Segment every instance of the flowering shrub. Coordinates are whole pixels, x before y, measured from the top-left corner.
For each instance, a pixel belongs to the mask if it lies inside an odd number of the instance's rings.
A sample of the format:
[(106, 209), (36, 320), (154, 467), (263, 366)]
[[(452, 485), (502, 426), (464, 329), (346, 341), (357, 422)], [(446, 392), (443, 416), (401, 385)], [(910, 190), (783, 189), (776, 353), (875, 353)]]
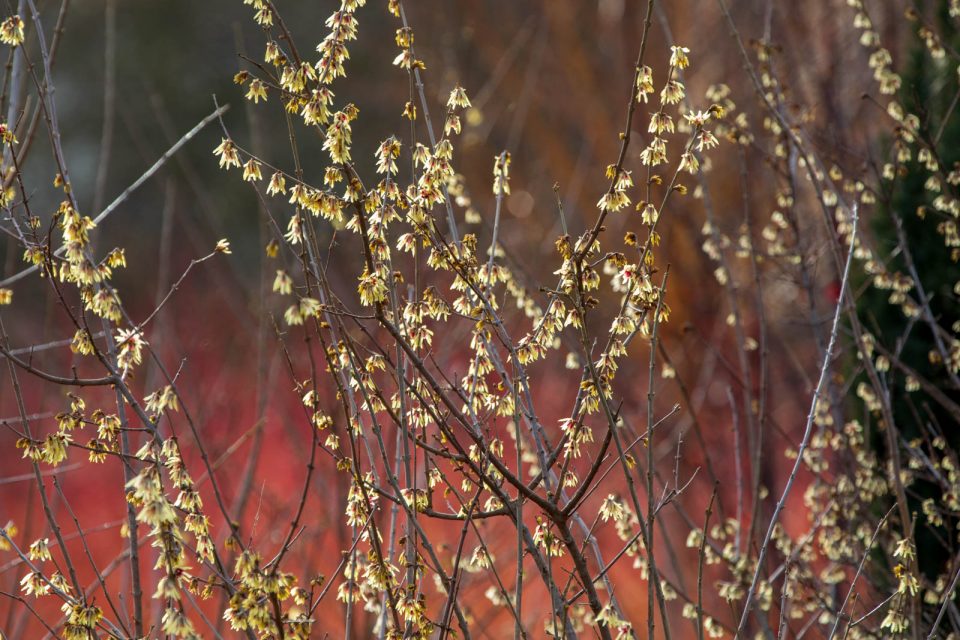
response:
[[(815, 108), (805, 106), (770, 32), (749, 44), (723, 0), (717, 2), (743, 71), (738, 84), (697, 63), (710, 52), (673, 43), (654, 51), (654, 0), (648, 2), (631, 82), (605, 97), (625, 96), (618, 154), (589, 178), (600, 199), (585, 222), (555, 203), (558, 225), (547, 280), (532, 282), (511, 254), (512, 221), (505, 217), (515, 148), (494, 155), (489, 186), (470, 184), (458, 170), (459, 141), (474, 109), (468, 89), (454, 83), (439, 114), (424, 87), (437, 82), (415, 48), (414, 30), (399, 0), (340, 0), (317, 43), (299, 43), (271, 0), (246, 0), (265, 47), (233, 78), (250, 107), (284, 125), (290, 153), (275, 157), (243, 142), (219, 105), (114, 202), (91, 212), (81, 206), (63, 151), (51, 48), (34, 0), (0, 24), (0, 40), (10, 48), (7, 83), (25, 75), (27, 89), (4, 93), (2, 223), (25, 263), (0, 284), (0, 348), (8, 373), (9, 429), (43, 518), (21, 504), (4, 505), (0, 573), (16, 573), (19, 591), (0, 591), (15, 626), (66, 638), (197, 637), (304, 638), (338, 634), (388, 638), (506, 635), (518, 637), (932, 637), (958, 633), (956, 541), (960, 495), (955, 429), (960, 376), (957, 163), (957, 2), (944, 3), (941, 14), (908, 7), (905, 20), (919, 37), (917, 57), (939, 70), (934, 79), (900, 75), (864, 2), (848, 0), (842, 20), (855, 30), (873, 78), (867, 161), (858, 166), (823, 140)], [(208, 125), (223, 130), (211, 161), (247, 187), (262, 209), (268, 276), (260, 347), (281, 354), (290, 398), (261, 397), (258, 423), (235, 444), (254, 438), (248, 469), (235, 473), (210, 447), (210, 434), (192, 411), (204, 394), (187, 388), (146, 329), (169, 320), (162, 312), (191, 273), (211, 261), (236, 259), (226, 238), (192, 261), (144, 316), (129, 310), (116, 274), (150, 265), (94, 243), (101, 225), (178, 150)], [(666, 343), (677, 276), (664, 253), (681, 211), (695, 211), (713, 278), (695, 285), (723, 299), (721, 327), (683, 366)], [(374, 127), (343, 86), (368, 13), (385, 9), (395, 25), (395, 74), (409, 86), (409, 100), (395, 107), (400, 125), (364, 158), (354, 134)], [(63, 466), (109, 469), (125, 510), (114, 513), (112, 560), (90, 550), (93, 516), (71, 508)], [(47, 293), (70, 329), (54, 342), (24, 346), (4, 322), (31, 290)], [(295, 467), (299, 474), (290, 507), (277, 518), (243, 517), (260, 450), (272, 446), (262, 484)], [(708, 357), (723, 364), (715, 382), (729, 417), (707, 416), (689, 383)], [(284, 450), (268, 425), (266, 404), (296, 402), (296, 441)], [(739, 167), (742, 213), (723, 213), (713, 199), (722, 165)], [(54, 186), (46, 187), (23, 167), (37, 130), (46, 129)], [(49, 349), (71, 350), (70, 366), (55, 371), (33, 357)], [(32, 193), (51, 188), (62, 203), (53, 211), (34, 211)], [(939, 107), (912, 99), (919, 87), (942, 96)], [(916, 246), (943, 256), (941, 265), (914, 259)], [(51, 389), (38, 416), (31, 412), (36, 388)], [(333, 503), (334, 522), (321, 517), (320, 503)], [(320, 160), (302, 152), (316, 138)], [(262, 370), (244, 384), (260, 389)]]

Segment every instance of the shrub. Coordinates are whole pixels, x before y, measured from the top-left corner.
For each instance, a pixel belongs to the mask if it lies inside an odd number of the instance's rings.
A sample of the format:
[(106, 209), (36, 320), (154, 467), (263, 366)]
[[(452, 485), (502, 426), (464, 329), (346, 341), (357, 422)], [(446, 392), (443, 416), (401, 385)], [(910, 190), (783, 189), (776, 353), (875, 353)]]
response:
[[(747, 41), (723, 0), (716, 5), (740, 72), (726, 79), (710, 61), (710, 49), (673, 43), (667, 13), (646, 2), (632, 78), (603, 98), (624, 97), (619, 151), (589, 177), (599, 200), (586, 221), (565, 211), (556, 185), (557, 237), (548, 263), (529, 273), (515, 253), (535, 244), (505, 214), (519, 149), (503, 148), (493, 158), (489, 187), (471, 183), (458, 171), (462, 130), (479, 121), (468, 91), (454, 83), (439, 112), (426, 88), (432, 82), (401, 1), (340, 0), (312, 53), (270, 0), (245, 0), (264, 40), (263, 58), (245, 56), (234, 81), (253, 110), (249, 145), (221, 106), (175, 142), (152, 167), (105, 207), (101, 178), (89, 212), (70, 178), (52, 69), (62, 28), (49, 37), (33, 0), (0, 25), (0, 40), (10, 49), (2, 125), (5, 229), (27, 264), (0, 283), (0, 302), (17, 312), (22, 298), (47, 296), (67, 330), (54, 341), (35, 342), (25, 315), (0, 314), (0, 347), (9, 373), (10, 433), (32, 492), (9, 509), (10, 522), (0, 532), (3, 573), (16, 572), (19, 591), (4, 591), (12, 635), (28, 630), (60, 637), (308, 637), (325, 633), (396, 638), (482, 635), (640, 637), (917, 637), (958, 632), (954, 592), (960, 571), (953, 538), (960, 510), (955, 433), (960, 360), (956, 312), (960, 172), (953, 151), (958, 90), (954, 27), (960, 5), (909, 9), (892, 31), (915, 31), (919, 48), (902, 78), (866, 5), (854, 0), (835, 19), (861, 43), (851, 56), (873, 73), (855, 151), (822, 135), (836, 125), (803, 100), (811, 85), (772, 38), (773, 3), (761, 40)], [(190, 261), (144, 314), (125, 303), (147, 286), (151, 263), (124, 250), (94, 246), (103, 222), (207, 125), (223, 130), (213, 158), (260, 206), (264, 261), (259, 291), (258, 368), (235, 372), (233, 398), (256, 392), (257, 420), (225, 446), (196, 411), (214, 384), (165, 350), (186, 332), (168, 307), (199, 270), (236, 258), (226, 238)], [(370, 120), (343, 80), (364, 43), (360, 20), (385, 6), (395, 27), (394, 65), (410, 96), (394, 109), (401, 123), (368, 154), (354, 139), (393, 124)], [(684, 241), (686, 215), (695, 218), (710, 279), (675, 266), (667, 248)], [(719, 329), (709, 336), (674, 289), (715, 298)], [(52, 188), (24, 163), (45, 130)], [(276, 485), (286, 502), (247, 509), (257, 485)], [(287, 395), (270, 393), (270, 352), (281, 360)], [(288, 149), (262, 144), (266, 118), (276, 118)], [(54, 191), (60, 206), (39, 212), (33, 193)], [(80, 501), (78, 490), (103, 488), (100, 504)], [(96, 528), (111, 530), (111, 543), (90, 543)], [(222, 310), (203, 311), (209, 324), (225, 323)], [(241, 469), (230, 457), (242, 447), (249, 453)], [(669, 43), (655, 46), (654, 17)], [(680, 331), (670, 328), (677, 313), (691, 321)]]

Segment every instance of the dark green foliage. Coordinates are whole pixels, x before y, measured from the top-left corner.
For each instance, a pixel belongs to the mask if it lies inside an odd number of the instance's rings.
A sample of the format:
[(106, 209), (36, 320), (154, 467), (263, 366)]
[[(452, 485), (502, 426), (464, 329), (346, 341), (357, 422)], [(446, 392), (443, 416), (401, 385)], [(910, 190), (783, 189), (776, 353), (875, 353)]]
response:
[[(917, 160), (920, 148), (933, 148), (943, 177), (956, 168), (960, 158), (960, 115), (953, 103), (959, 93), (956, 62), (948, 57), (934, 61), (921, 40), (916, 43), (902, 74), (903, 83), (900, 98), (906, 112), (920, 117), (920, 139), (912, 144), (912, 160), (903, 165), (891, 191), (884, 193), (875, 216), (868, 222), (880, 259), (885, 260), (888, 273), (920, 278), (909, 294), (919, 305), (923, 291), (936, 324), (952, 334), (952, 326), (960, 320), (960, 305), (953, 288), (960, 279), (960, 267), (952, 250), (946, 246), (939, 225), (954, 220), (950, 214), (937, 211), (933, 203), (938, 194), (924, 187), (931, 173)], [(960, 394), (950, 379), (945, 364), (929, 356), (939, 353), (931, 327), (924, 314), (910, 320), (898, 305), (888, 303), (889, 292), (868, 287), (858, 303), (861, 320), (885, 349), (900, 356), (896, 359), (953, 401), (960, 401)], [(960, 430), (955, 417), (924, 388), (911, 393), (905, 390), (906, 374), (894, 364), (886, 374), (881, 374), (888, 385), (893, 416), (903, 443), (921, 439), (928, 443), (939, 433), (945, 437), (949, 450), (960, 451)], [(929, 524), (920, 507), (925, 499), (942, 500), (941, 489), (931, 483), (916, 483), (907, 488), (910, 509), (916, 516), (916, 538), (920, 571), (930, 580), (947, 570), (950, 560), (956, 553), (953, 521), (940, 528)], [(957, 27), (947, 15), (944, 1), (937, 17), (939, 29), (956, 45)], [(885, 462), (887, 454), (885, 438), (875, 433), (874, 442)], [(942, 193), (956, 199), (957, 188), (942, 180)], [(949, 351), (949, 338), (942, 339)]]

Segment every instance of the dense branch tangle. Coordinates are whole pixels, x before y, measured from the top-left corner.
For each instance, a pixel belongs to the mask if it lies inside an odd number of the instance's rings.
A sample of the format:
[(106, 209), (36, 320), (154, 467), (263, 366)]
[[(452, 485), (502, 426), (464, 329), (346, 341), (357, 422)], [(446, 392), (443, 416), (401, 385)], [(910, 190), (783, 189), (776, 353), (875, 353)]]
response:
[[(672, 192), (686, 192), (677, 177), (700, 168), (695, 153), (716, 144), (705, 124), (723, 109), (687, 113), (678, 126), (690, 136), (657, 205), (651, 203), (661, 179), (648, 171), (645, 201), (637, 208), (648, 231), (644, 241), (631, 232), (625, 242), (637, 252), (633, 261), (620, 252), (600, 252), (603, 218), (630, 205), (631, 172), (623, 167), (627, 137), (617, 162), (606, 171), (611, 187), (600, 201), (596, 226), (576, 242), (565, 235), (557, 240), (559, 281), (542, 303), (525, 290), (507, 265), (498, 259), (501, 202), (510, 194), (510, 153), (495, 157), (493, 235), (484, 256), (478, 236), (458, 233), (454, 217), (447, 218), (449, 237), (434, 217), (457, 183), (452, 159), (462, 111), (472, 105), (461, 87), (451, 90), (441, 135), (424, 144), (416, 139), (418, 113), (428, 113), (427, 103), (407, 102), (401, 113), (413, 123), (409, 143), (391, 135), (376, 151), (377, 185), (367, 186), (351, 153), (352, 130), (363, 118), (352, 103), (336, 109), (331, 85), (346, 72), (347, 49), (358, 36), (362, 2), (347, 1), (325, 22), (330, 31), (318, 47), (319, 63), (306, 63), (273, 4), (254, 0), (255, 18), (268, 35), (265, 63), (236, 76), (254, 102), (275, 98), (322, 138), (330, 159), (321, 186), (312, 184), (299, 168), (296, 134), (290, 131), (295, 168), (289, 172), (241, 147), (228, 132), (215, 152), (223, 168), (238, 168), (257, 189), (267, 173), (266, 196), (285, 197), (294, 208), (281, 241), (304, 280), (298, 285), (289, 268), (278, 270), (274, 289), (295, 299), (283, 315), (286, 323), (316, 334), (340, 399), (343, 426), (317, 405), (315, 389), (327, 383), (312, 377), (303, 400), (316, 427), (327, 432), (323, 445), (352, 480), (347, 525), (364, 529), (368, 558), (352, 553), (337, 596), (351, 608), (361, 599), (373, 611), (389, 608), (389, 615), (378, 615), (381, 634), (445, 634), (454, 610), (464, 636), (470, 633), (456, 593), (464, 567), (494, 572), (498, 593), (493, 600), (509, 607), (520, 635), (528, 632), (514, 584), (511, 593), (476, 524), (505, 519), (518, 533), (517, 577), (523, 580), (525, 556), (530, 558), (553, 603), (553, 617), (545, 624), (548, 632), (569, 637), (591, 619), (602, 637), (633, 632), (614, 599), (602, 600), (592, 576), (610, 569), (601, 556), (579, 511), (582, 496), (590, 492), (613, 440), (631, 486), (637, 469), (634, 456), (624, 449), (612, 388), (618, 365), (635, 333), (646, 334), (669, 314), (660, 289), (653, 281), (658, 222)], [(555, 434), (541, 422), (528, 368), (539, 360), (560, 358), (561, 335), (569, 326), (580, 349), (564, 358), (580, 375), (580, 390)], [(357, 278), (358, 308), (327, 279), (320, 220), (354, 232), (363, 257)], [(642, 156), (650, 170), (666, 163), (667, 136), (678, 129), (670, 112), (685, 93), (674, 72), (687, 66), (687, 49), (675, 47), (649, 130), (655, 136)], [(464, 322), (471, 332), (466, 374), (458, 381), (436, 357), (450, 358), (451, 346), (436, 338), (439, 327)], [(465, 521), (454, 558), (438, 558), (419, 522), (432, 517)], [(632, 507), (611, 495), (604, 503), (603, 518), (623, 523), (620, 536), (636, 543), (635, 526), (646, 530), (651, 522), (633, 491)], [(373, 518), (381, 498), (401, 508), (407, 523), (402, 554), (385, 555), (395, 547)], [(588, 326), (596, 322), (601, 266), (621, 300), (614, 314), (602, 320), (609, 328), (599, 353)], [(420, 81), (425, 66), (413, 49), (414, 33), (405, 18), (395, 37), (400, 51), (393, 63)], [(643, 63), (648, 21), (628, 101), (628, 130), (636, 104), (654, 94), (653, 71)], [(566, 558), (585, 602), (569, 601), (560, 593), (553, 558)], [(514, 337), (519, 322), (502, 308), (503, 295), (524, 311), (531, 328), (519, 340)], [(448, 604), (432, 612), (426, 573), (435, 573)], [(605, 436), (596, 442), (589, 419), (602, 414)], [(576, 460), (587, 455), (594, 459), (581, 485)], [(406, 184), (397, 161), (406, 154), (414, 170)], [(664, 594), (652, 558), (648, 558), (663, 611)], [(461, 546), (475, 534), (477, 545), (467, 562)], [(400, 2), (388, 2), (390, 11), (401, 16)]]
[[(76, 330), (69, 347), (103, 371), (98, 377), (51, 373), (18, 356), (5, 333), (1, 351), (7, 361), (21, 409), (18, 445), (33, 465), (48, 522), (68, 565), (69, 581), (56, 569), (45, 538), (21, 551), (9, 526), (2, 536), (32, 570), (22, 581), (24, 594), (62, 599), (67, 637), (85, 637), (97, 630), (115, 636), (148, 634), (144, 599), (150, 595), (164, 604), (162, 618), (152, 624), (170, 637), (199, 637), (198, 619), (213, 627), (198, 603), (220, 590), (228, 600), (221, 617), (249, 637), (310, 637), (316, 611), (334, 583), (349, 629), (359, 606), (371, 611), (380, 637), (471, 636), (472, 615), (461, 599), (465, 572), (489, 571), (495, 584), (486, 595), (514, 619), (517, 637), (542, 633), (574, 638), (588, 624), (604, 638), (635, 633), (615, 597), (607, 572), (626, 554), (648, 569), (665, 633), (670, 634), (664, 602), (675, 594), (657, 571), (651, 548), (656, 511), (652, 453), (647, 454), (645, 509), (634, 487), (643, 477), (627, 433), (613, 387), (619, 363), (635, 335), (649, 335), (669, 314), (662, 285), (654, 284), (657, 225), (672, 194), (686, 192), (678, 177), (699, 171), (698, 152), (717, 143), (705, 126), (722, 108), (670, 116), (685, 91), (675, 74), (688, 65), (687, 50), (675, 45), (649, 132), (654, 136), (644, 152), (646, 200), (636, 206), (647, 237), (628, 232), (624, 242), (634, 256), (600, 250), (606, 218), (629, 206), (633, 177), (624, 164), (635, 107), (654, 95), (653, 70), (644, 64), (650, 6), (627, 104), (627, 129), (593, 228), (574, 241), (565, 233), (556, 242), (558, 283), (542, 298), (526, 290), (500, 256), (501, 209), (510, 192), (510, 152), (497, 154), (493, 169), (494, 224), (486, 256), (475, 233), (459, 234), (449, 192), (462, 189), (453, 167), (454, 141), (471, 100), (459, 85), (451, 91), (440, 137), (427, 119), (429, 146), (417, 141), (418, 105), (411, 99), (401, 111), (411, 124), (408, 143), (393, 135), (381, 144), (374, 158), (378, 184), (366, 186), (350, 149), (360, 109), (335, 99), (331, 86), (343, 75), (364, 0), (345, 0), (329, 19), (316, 64), (303, 58), (275, 5), (265, 0), (247, 0), (267, 38), (265, 58), (235, 76), (252, 102), (280, 103), (289, 128), (292, 171), (236, 144), (222, 120), (225, 136), (215, 152), (223, 169), (238, 168), (266, 205), (275, 235), (266, 250), (279, 263), (273, 291), (290, 298), (278, 337), (312, 434), (304, 483), (283, 542), (272, 557), (249, 545), (250, 535), (231, 517), (200, 435), (175, 381), (144, 338), (144, 329), (196, 265), (231, 249), (224, 239), (209, 256), (193, 261), (156, 309), (138, 323), (129, 316), (110, 277), (127, 263), (122, 247), (98, 259), (91, 234), (117, 203), (93, 219), (81, 213), (62, 150), (49, 55), (36, 8), (28, 2), (40, 43), (42, 78), (25, 52), (19, 58), (33, 78), (65, 199), (45, 229), (32, 211), (12, 129), (2, 129), (20, 199), (3, 198), (11, 229), (31, 266), (8, 283), (39, 273)], [(117, 458), (125, 471), (133, 615), (129, 621), (98, 579), (116, 621), (88, 599), (76, 576), (44, 487), (39, 465), (60, 465), (73, 448), (88, 455), (91, 464)], [(285, 561), (303, 530), (315, 467), (328, 462), (350, 477), (344, 523), (352, 541), (330, 582), (292, 572)], [(563, 361), (578, 379), (579, 390), (556, 429), (543, 424), (529, 367), (544, 359)], [(52, 433), (34, 436), (17, 382), (19, 373), (76, 390)], [(222, 549), (213, 539), (210, 516), (184, 460), (170, 415), (182, 412), (227, 528)], [(398, 0), (389, 1), (388, 10), (401, 20), (394, 63), (420, 88), (419, 114), (428, 114), (413, 34)], [(326, 275), (330, 254), (359, 249), (357, 296), (346, 295)], [(330, 161), (316, 185), (300, 166), (297, 137), (305, 132), (321, 136)], [(516, 558), (511, 578), (488, 545), (489, 529), (501, 521), (516, 532)], [(630, 504), (610, 493), (593, 519), (583, 514), (583, 504), (614, 472), (630, 486)], [(457, 349), (435, 336), (458, 326), (470, 333), (466, 374), (451, 380)], [(520, 592), (530, 588), (529, 563), (551, 603), (545, 624), (538, 608), (526, 616)], [(593, 532), (612, 519), (625, 546), (612, 560), (605, 560)], [(141, 397), (131, 382), (148, 356), (160, 370), (165, 384)], [(665, 186), (653, 169), (667, 165), (667, 137), (678, 129), (689, 136)], [(157, 579), (141, 574), (138, 560), (141, 524), (159, 554)], [(430, 521), (462, 522), (454, 552), (433, 542)], [(107, 386), (115, 392), (113, 409), (88, 408), (82, 390)], [(13, 47), (23, 47), (25, 23), (17, 16), (4, 23), (1, 37)], [(140, 185), (193, 134), (225, 110), (218, 107), (116, 201)], [(605, 276), (619, 301), (606, 316), (597, 297)], [(352, 234), (341, 246), (321, 247), (332, 226)], [(85, 426), (97, 427), (97, 437), (82, 445), (74, 437)], [(655, 422), (651, 405), (644, 445), (651, 451)], [(277, 200), (293, 211), (280, 218), (269, 211)], [(335, 388), (336, 405), (323, 406), (324, 388)], [(449, 234), (442, 230), (435, 215), (444, 203)], [(399, 158), (410, 158), (412, 175), (401, 177)], [(603, 437), (594, 437), (592, 416), (602, 416)], [(287, 343), (298, 333), (305, 339), (303, 354)], [(147, 436), (134, 452), (130, 434), (139, 430)], [(574, 352), (559, 354), (565, 331)], [(524, 312), (518, 317), (503, 308), (505, 299)], [(261, 193), (264, 167), (272, 174)]]
[[(726, 631), (743, 634), (754, 624), (767, 636), (774, 581), (783, 579), (781, 617), (786, 618), (792, 592), (817, 585), (811, 570), (794, 566), (823, 526), (832, 535), (843, 499), (822, 499), (809, 535), (793, 546), (777, 522), (801, 468), (814, 472), (819, 497), (826, 492), (815, 458), (827, 447), (825, 398), (833, 398), (828, 377), (848, 294), (849, 264), (866, 251), (813, 155), (804, 162), (823, 208), (837, 206), (832, 251), (849, 244), (849, 261), (794, 470), (769, 522), (762, 519), (759, 460), (755, 458), (749, 533), (742, 537), (743, 512), (704, 532), (677, 499), (692, 482), (680, 476), (680, 440), (672, 479), (656, 468), (666, 424), (677, 411), (658, 411), (654, 383), (661, 325), (669, 320), (666, 267), (657, 263), (657, 249), (688, 175), (703, 179), (705, 153), (718, 144), (714, 130), (747, 149), (756, 141), (737, 124), (725, 123), (729, 90), (714, 89), (703, 106), (685, 94), (688, 49), (673, 45), (664, 70), (644, 63), (654, 3), (648, 1), (617, 156), (597, 180), (597, 213), (579, 226), (561, 216), (552, 285), (529, 291), (500, 241), (510, 225), (500, 215), (510, 192), (511, 149), (493, 159), (490, 238), (458, 229), (459, 208), (449, 194), (466, 191), (454, 165), (455, 143), (471, 100), (461, 86), (451, 88), (440, 130), (434, 131), (423, 81), (430, 81), (400, 0), (385, 2), (397, 22), (395, 65), (410, 84), (410, 101), (395, 108), (406, 132), (383, 139), (370, 165), (353, 155), (353, 132), (364, 123), (359, 107), (333, 92), (359, 37), (366, 0), (341, 0), (313, 57), (300, 45), (270, 0), (244, 0), (266, 40), (263, 60), (247, 58), (235, 79), (251, 102), (278, 111), (289, 131), (290, 159), (265, 157), (239, 143), (222, 119), (223, 139), (214, 151), (221, 168), (241, 174), (263, 205), (272, 237), (265, 249), (276, 265), (273, 291), (287, 301), (276, 312), (276, 341), (301, 407), (306, 465), (278, 543), (267, 549), (231, 514), (185, 397), (143, 333), (194, 267), (231, 249), (225, 240), (189, 266), (154, 310), (137, 322), (128, 314), (110, 277), (127, 263), (122, 247), (99, 256), (90, 236), (131, 190), (93, 219), (81, 213), (61, 148), (50, 66), (39, 17), (29, 1), (43, 60), (18, 57), (33, 79), (64, 199), (45, 227), (32, 209), (14, 129), (1, 129), (15, 195), (4, 194), (5, 231), (22, 245), (29, 267), (3, 284), (25, 281), (36, 272), (75, 330), (70, 348), (93, 373), (52, 372), (35, 364), (28, 348), (15, 348), (3, 325), (0, 352), (6, 360), (19, 405), (18, 444), (33, 467), (50, 535), (22, 548), (11, 527), (0, 531), (1, 541), (29, 571), (21, 584), (24, 595), (62, 600), (64, 635), (201, 637), (220, 628), (204, 616), (215, 593), (225, 605), (216, 615), (250, 638), (304, 638), (339, 631), (319, 628), (315, 614), (321, 607), (342, 610), (347, 635), (362, 623), (380, 638), (471, 636), (481, 626), (465, 593), (478, 573), (491, 585), (484, 595), (514, 626), (516, 636), (673, 637), (667, 603), (679, 596), (699, 635), (723, 632), (723, 623), (704, 613), (704, 565), (721, 564), (730, 575), (719, 596), (741, 605)], [(131, 558), (132, 616), (102, 588), (106, 609), (88, 595), (65, 551), (66, 537), (51, 508), (40, 465), (57, 467), (72, 454), (123, 465), (128, 546), (118, 559)], [(312, 523), (309, 505), (321, 465), (347, 478), (339, 562), (330, 577), (307, 575), (292, 559)], [(693, 531), (687, 545), (700, 551), (696, 595), (663, 569), (674, 559), (653, 553), (665, 507), (673, 506)], [(21, 375), (71, 391), (53, 432), (40, 434), (28, 415), (19, 384)], [(645, 630), (636, 629), (610, 576), (627, 557), (647, 583)], [(649, 345), (649, 375), (639, 418), (616, 378), (631, 346)], [(576, 392), (543, 408), (546, 393), (534, 381), (545, 366), (568, 370)], [(780, 113), (776, 91), (762, 100), (775, 117), (772, 137), (798, 154), (813, 153)], [(896, 624), (913, 596), (910, 541), (902, 542)], [(842, 431), (864, 477), (876, 473), (857, 424)], [(300, 164), (304, 138), (322, 139), (325, 169), (312, 176)], [(717, 264), (721, 285), (728, 276), (723, 236), (711, 226), (704, 249)], [(743, 389), (752, 386), (736, 292), (729, 287), (738, 336)], [(629, 168), (637, 115), (649, 111), (639, 169)], [(145, 539), (158, 549), (158, 573), (140, 575), (136, 555)], [(161, 372), (161, 387), (140, 392), (136, 376), (151, 360)], [(194, 480), (180, 446), (186, 439), (201, 452), (202, 480)], [(0, 40), (21, 47), (24, 21), (10, 18), (0, 29)], [(841, 602), (820, 601), (837, 632), (855, 584)], [(606, 557), (596, 537), (608, 527), (623, 543)], [(794, 191), (796, 166), (780, 159), (769, 162)], [(762, 400), (756, 409), (744, 400), (750, 426), (768, 421)], [(199, 129), (193, 129), (130, 188), (136, 188)], [(347, 287), (329, 275), (334, 261), (356, 277)], [(198, 488), (206, 480), (215, 494), (215, 511), (204, 505)], [(872, 546), (887, 518), (874, 529), (859, 527), (858, 538)], [(144, 620), (149, 597), (163, 604), (159, 621)], [(741, 244), (756, 270), (760, 259), (748, 233)], [(97, 387), (114, 392), (107, 407), (93, 406)], [(950, 359), (945, 332), (934, 329), (941, 358)], [(623, 238), (611, 238), (610, 226), (629, 216)], [(77, 434), (94, 427), (98, 436), (81, 444)], [(55, 562), (50, 547), (64, 550), (64, 567)], [(223, 519), (223, 531), (214, 532), (210, 517)], [(506, 529), (511, 547), (494, 544)], [(198, 128), (225, 113), (219, 106)], [(767, 68), (763, 86), (777, 87)], [(522, 595), (544, 593), (543, 603)], [(937, 325), (927, 307), (924, 322)]]

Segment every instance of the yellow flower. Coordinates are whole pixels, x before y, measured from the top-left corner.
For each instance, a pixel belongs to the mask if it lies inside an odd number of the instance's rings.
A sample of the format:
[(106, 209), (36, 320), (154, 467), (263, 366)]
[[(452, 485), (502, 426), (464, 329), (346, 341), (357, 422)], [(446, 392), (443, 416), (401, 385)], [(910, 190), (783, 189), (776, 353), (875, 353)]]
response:
[(661, 101), (666, 104), (677, 104), (684, 98), (685, 94), (684, 84), (676, 80), (670, 80), (667, 83), (661, 93)]
[(626, 510), (622, 502), (615, 496), (610, 493), (601, 505), (600, 516), (605, 523), (610, 519), (618, 522), (626, 517)]
[(408, 48), (413, 44), (414, 38), (413, 30), (408, 27), (397, 29), (395, 39), (397, 46), (402, 49)]
[(386, 300), (387, 287), (382, 274), (377, 271), (371, 273), (365, 268), (363, 273), (359, 279), (358, 291), (361, 299), (361, 303), (365, 306), (371, 306), (375, 304)]
[(286, 183), (285, 178), (281, 172), (275, 172), (271, 178), (267, 190), (267, 195), (282, 194), (286, 194)]
[(42, 457), (43, 461), (53, 466), (58, 465), (67, 458), (67, 449), (72, 439), (70, 435), (66, 433), (49, 434), (42, 444)]
[(643, 224), (647, 225), (651, 225), (657, 222), (658, 216), (658, 212), (656, 207), (651, 203), (647, 203), (642, 212), (642, 220)]
[(8, 539), (14, 537), (18, 534), (18, 529), (15, 523), (12, 520), (7, 522), (7, 524), (0, 528), (0, 551), (8, 551), (12, 548)]
[(597, 205), (600, 210), (607, 211), (617, 211), (629, 205), (630, 200), (623, 190), (616, 190), (606, 194), (598, 201)]
[(688, 48), (680, 46), (671, 46), (671, 52), (670, 65), (679, 69), (683, 69), (689, 66), (689, 60), (687, 56), (690, 50)]
[(647, 132), (659, 135), (665, 131), (669, 133), (674, 133), (675, 129), (671, 116), (670, 116), (660, 112), (653, 114)]
[(220, 168), (229, 168), (232, 166), (240, 167), (240, 160), (235, 145), (230, 139), (223, 138), (220, 145), (214, 150), (213, 154), (219, 156), (219, 164)]
[(710, 131), (705, 130), (698, 136), (697, 143), (697, 147), (698, 151), (702, 151), (705, 149), (709, 149), (717, 146), (719, 143), (717, 139)]
[(273, 284), (273, 291), (285, 295), (292, 293), (293, 282), (292, 278), (283, 270), (277, 270), (275, 280)]
[(246, 97), (248, 100), (252, 100), (256, 105), (261, 99), (267, 102), (267, 89), (263, 82), (259, 79), (254, 79), (250, 84)]
[(654, 137), (649, 146), (641, 152), (641, 160), (644, 165), (651, 166), (655, 166), (667, 162), (666, 149), (666, 141), (658, 137)]
[(711, 111), (706, 112), (702, 111), (693, 112), (691, 111), (684, 114), (684, 118), (694, 127), (701, 127), (711, 118)]
[(393, 135), (382, 142), (376, 153), (377, 165), (377, 173), (383, 174), (384, 173), (395, 174), (398, 170), (396, 160), (399, 157), (401, 148), (400, 142)]
[(121, 248), (114, 248), (107, 257), (107, 264), (112, 268), (126, 267), (125, 249)]
[[(164, 633), (172, 636), (181, 637), (194, 633), (193, 625), (183, 612), (173, 607), (168, 607), (165, 611), (162, 617), (162, 626)], [(270, 15), (268, 11), (266, 15)]]
[(10, 145), (19, 143), (15, 136), (14, 130), (5, 123), (0, 123), (0, 139), (5, 143)]
[(31, 544), (28, 553), (30, 560), (35, 561), (48, 561), (52, 558), (49, 548), (49, 538), (43, 538), (35, 541)]
[(493, 192), (497, 195), (510, 195), (509, 177), (509, 173), (511, 161), (511, 155), (508, 151), (495, 156), (495, 164), (493, 172), (494, 178)]
[(455, 108), (468, 108), (472, 106), (470, 101), (464, 89), (458, 84), (451, 92), (446, 106), (449, 110), (453, 110)]
[(461, 121), (459, 116), (452, 114), (450, 114), (447, 118), (444, 125), (444, 135), (450, 135), (451, 133), (460, 134), (462, 129)]
[(272, 64), (281, 64), (283, 60), (283, 57), (276, 42), (272, 41), (266, 45), (264, 58), (267, 63)]
[(648, 94), (653, 93), (654, 89), (653, 82), (652, 69), (648, 66), (642, 66), (637, 77), (637, 101), (646, 103), (648, 100)]
[(271, 10), (268, 7), (264, 6), (256, 12), (254, 19), (261, 27), (269, 27), (273, 25), (273, 15)]
[(115, 338), (119, 351), (117, 359), (118, 365), (125, 371), (131, 367), (139, 364), (142, 360), (142, 347), (148, 343), (143, 338), (142, 333), (135, 329), (130, 330), (120, 328)]
[(694, 154), (688, 151), (682, 154), (680, 164), (678, 170), (683, 171), (685, 170), (694, 175), (698, 173), (700, 167), (700, 163)]
[(33, 572), (27, 574), (20, 582), (22, 592), (28, 596), (32, 595), (38, 597), (49, 594), (50, 590), (50, 585), (44, 580), (42, 575), (38, 572)]
[(262, 179), (261, 164), (257, 161), (251, 158), (245, 164), (243, 170), (243, 180), (248, 181), (256, 181)]
[(24, 24), (19, 15), (14, 15), (5, 20), (0, 26), (0, 41), (13, 47), (17, 47), (24, 42)]
[(285, 321), (290, 325), (302, 325), (307, 318), (318, 315), (321, 308), (321, 304), (318, 300), (311, 298), (305, 297), (300, 299), (299, 303), (289, 307), (285, 313)]
[(344, 111), (340, 111), (333, 115), (333, 122), (327, 130), (325, 140), (323, 146), (324, 150), (329, 151), (331, 159), (334, 163), (344, 164), (350, 161), (351, 127), (349, 123), (350, 119), (349, 114)]

